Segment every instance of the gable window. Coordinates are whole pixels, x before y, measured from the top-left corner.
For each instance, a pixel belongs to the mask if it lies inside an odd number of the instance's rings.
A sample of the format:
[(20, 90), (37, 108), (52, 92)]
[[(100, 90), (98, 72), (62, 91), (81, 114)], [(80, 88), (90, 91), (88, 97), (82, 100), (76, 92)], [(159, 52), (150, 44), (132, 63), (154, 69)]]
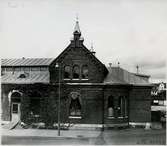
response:
[(80, 94), (77, 92), (72, 92), (70, 95), (70, 104), (69, 109), (70, 107), (69, 111), (71, 111), (69, 113), (70, 117), (81, 117), (81, 107)]
[(83, 65), (82, 68), (82, 79), (88, 79), (88, 66), (87, 65)]
[(73, 68), (73, 79), (79, 79), (80, 70), (78, 65), (75, 65)]
[(109, 96), (108, 99), (108, 117), (114, 117), (114, 100), (113, 96)]
[(26, 71), (30, 71), (30, 67), (24, 67), (23, 70)]
[(69, 66), (65, 66), (64, 69), (64, 79), (70, 79), (71, 69), (71, 67)]
[(14, 71), (18, 72), (16, 71), (21, 71), (21, 68), (20, 67), (16, 67), (15, 66)]
[(11, 67), (7, 67), (6, 69), (7, 73), (8, 71), (11, 72), (13, 71), (13, 68)]
[(46, 67), (40, 67), (40, 71), (48, 71), (48, 68)]
[(40, 67), (33, 67), (32, 66), (31, 71), (40, 71)]

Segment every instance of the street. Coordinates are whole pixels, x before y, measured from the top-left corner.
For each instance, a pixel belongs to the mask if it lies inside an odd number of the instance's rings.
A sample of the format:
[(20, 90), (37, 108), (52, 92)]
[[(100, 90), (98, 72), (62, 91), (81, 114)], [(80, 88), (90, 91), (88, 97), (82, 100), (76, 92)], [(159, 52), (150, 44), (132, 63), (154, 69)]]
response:
[(24, 145), (22, 144), (27, 145), (59, 145), (64, 144), (69, 145), (88, 144), (89, 144), (89, 139), (87, 138), (62, 138), (54, 137), (56, 138), (50, 137), (20, 137), (16, 136), (18, 137), (3, 136), (2, 139), (2, 144), (8, 145), (12, 144), (10, 145)]
[(84, 145), (106, 145), (117, 144), (126, 145), (130, 144), (131, 145), (138, 144), (143, 145), (147, 144), (152, 145), (165, 145), (166, 143), (166, 137), (165, 130), (164, 130), (160, 132), (155, 130), (155, 131), (152, 132), (152, 131), (145, 133), (141, 131), (125, 132), (121, 131), (119, 134), (118, 130), (115, 134), (112, 134), (112, 131), (106, 131), (102, 132), (96, 137), (82, 137), (82, 135), (81, 135), (77, 137), (51, 137), (31, 136), (2, 136), (2, 144), (8, 145), (12, 144), (10, 145), (62, 145), (60, 144), (69, 145), (79, 145), (77, 144)]

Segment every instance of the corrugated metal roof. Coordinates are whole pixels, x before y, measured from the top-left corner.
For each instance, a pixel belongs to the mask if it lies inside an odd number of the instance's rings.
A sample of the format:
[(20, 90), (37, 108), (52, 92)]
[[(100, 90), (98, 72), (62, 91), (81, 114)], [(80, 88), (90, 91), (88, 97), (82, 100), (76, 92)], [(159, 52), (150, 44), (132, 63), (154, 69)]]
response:
[(20, 58), (18, 59), (1, 59), (1, 66), (46, 66), (50, 65), (55, 58), (22, 58), (22, 59)]
[[(49, 71), (45, 71), (45, 72), (38, 73), (40, 72), (26, 73), (20, 72), (12, 74), (12, 73), (5, 74), (1, 76), (1, 83), (4, 84), (2, 83), (6, 84), (4, 83), (9, 84), (26, 84), (41, 83), (48, 83), (50, 82)], [(26, 78), (21, 78), (20, 75), (23, 75), (24, 73), (25, 77)]]
[(104, 81), (104, 83), (112, 83), (127, 84), (149, 84), (149, 82), (141, 77), (139, 76), (137, 76), (133, 73), (131, 73), (122, 68), (118, 67), (109, 67), (108, 70), (109, 72), (107, 76)]

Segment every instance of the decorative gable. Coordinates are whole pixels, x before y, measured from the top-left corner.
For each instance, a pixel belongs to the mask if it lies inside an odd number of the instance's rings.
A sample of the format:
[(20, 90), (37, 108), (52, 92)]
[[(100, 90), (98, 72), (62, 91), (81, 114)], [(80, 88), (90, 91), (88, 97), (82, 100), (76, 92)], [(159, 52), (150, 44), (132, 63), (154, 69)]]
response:
[(56, 70), (55, 66), (57, 62), (59, 64), (59, 68), (61, 71), (59, 72), (61, 75), (61, 79), (65, 82), (83, 82), (96, 83), (103, 82), (104, 78), (108, 72), (108, 71), (104, 64), (103, 64), (97, 59), (93, 53), (84, 46), (83, 42), (83, 38), (80, 37), (81, 35), (78, 22), (76, 23), (77, 27), (74, 28), (76, 29), (76, 28), (80, 31), (74, 31), (74, 36), (69, 46), (52, 62), (50, 67), (51, 75), (51, 81), (56, 82), (58, 78), (56, 77), (58, 72), (58, 68)]

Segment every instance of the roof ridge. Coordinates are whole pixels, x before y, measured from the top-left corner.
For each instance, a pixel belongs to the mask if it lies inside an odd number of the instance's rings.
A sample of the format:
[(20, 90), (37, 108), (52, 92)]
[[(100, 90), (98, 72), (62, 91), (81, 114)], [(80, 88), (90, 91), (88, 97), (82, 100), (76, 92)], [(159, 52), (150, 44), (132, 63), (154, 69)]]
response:
[(13, 59), (9, 58), (11, 59), (1, 59), (1, 66), (47, 66), (51, 64), (55, 59), (56, 58), (11, 58)]

